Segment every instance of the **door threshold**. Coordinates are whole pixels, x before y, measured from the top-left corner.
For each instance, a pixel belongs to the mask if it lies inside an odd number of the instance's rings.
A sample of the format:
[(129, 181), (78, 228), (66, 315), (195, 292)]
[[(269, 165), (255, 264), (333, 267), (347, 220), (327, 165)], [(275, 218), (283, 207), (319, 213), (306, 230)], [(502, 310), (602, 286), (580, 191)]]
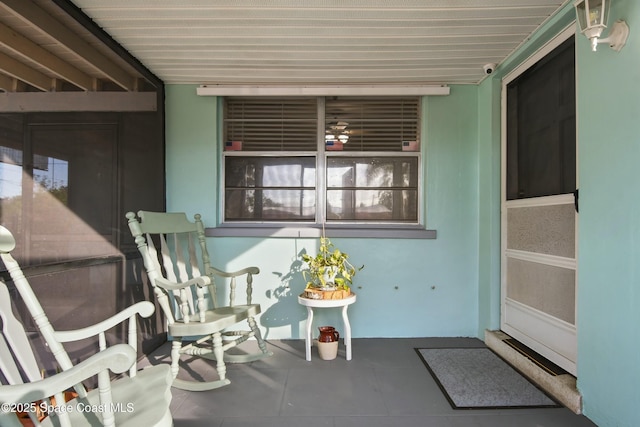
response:
[(566, 372), (552, 373), (545, 364), (534, 361), (505, 341), (514, 338), (501, 331), (493, 331), (485, 330), (485, 344), (515, 368), (532, 382), (569, 409), (577, 414), (582, 414), (582, 395), (577, 391), (576, 381), (576, 377)]

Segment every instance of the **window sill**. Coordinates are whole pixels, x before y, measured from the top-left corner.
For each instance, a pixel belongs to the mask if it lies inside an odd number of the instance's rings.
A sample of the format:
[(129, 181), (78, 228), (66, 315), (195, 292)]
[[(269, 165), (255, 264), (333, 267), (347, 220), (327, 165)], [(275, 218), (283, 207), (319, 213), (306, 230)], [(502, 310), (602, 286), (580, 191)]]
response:
[[(322, 235), (322, 227), (315, 225), (304, 225), (296, 224), (292, 225), (238, 224), (227, 224), (214, 228), (205, 228), (206, 237), (258, 237), (281, 238), (316, 238)], [(420, 239), (436, 239), (438, 231), (425, 229), (421, 226), (381, 225), (325, 225), (325, 233), (328, 237), (366, 238)]]

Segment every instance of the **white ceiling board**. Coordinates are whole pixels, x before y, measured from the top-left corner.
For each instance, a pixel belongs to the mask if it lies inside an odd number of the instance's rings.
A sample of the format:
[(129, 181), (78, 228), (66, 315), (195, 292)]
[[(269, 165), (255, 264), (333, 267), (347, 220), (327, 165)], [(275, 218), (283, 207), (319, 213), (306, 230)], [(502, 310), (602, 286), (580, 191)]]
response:
[(567, 1), (560, 0), (362, 0), (301, 2), (297, 0), (210, 1), (206, 0), (171, 2), (144, 0), (118, 0), (106, 2), (91, 0), (73, 0), (76, 4), (143, 63), (167, 83), (299, 84), (308, 83), (364, 83), (395, 84), (418, 82), (425, 83), (477, 83), (484, 78), (483, 64), (499, 63)]
[[(573, 0), (317, 0), (310, 2), (293, 0), (70, 0), (83, 12), (148, 69), (166, 83), (255, 85), (356, 84), (396, 85), (401, 84), (478, 84), (485, 77), (483, 66), (488, 63), (500, 63), (556, 12)], [(107, 73), (86, 62), (52, 38), (0, 7), (0, 20), (84, 72), (98, 78), (110, 78)], [(136, 73), (126, 66), (79, 24), (64, 17), (64, 12), (51, 0), (21, 0), (32, 2), (67, 24), (82, 39), (125, 69), (135, 78)]]

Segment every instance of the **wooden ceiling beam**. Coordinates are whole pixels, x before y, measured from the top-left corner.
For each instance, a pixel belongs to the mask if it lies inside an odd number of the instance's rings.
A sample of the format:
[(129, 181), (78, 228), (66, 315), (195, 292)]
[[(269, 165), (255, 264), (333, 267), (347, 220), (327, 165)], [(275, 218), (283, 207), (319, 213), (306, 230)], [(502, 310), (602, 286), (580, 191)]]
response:
[(45, 68), (61, 78), (70, 82), (82, 89), (87, 91), (92, 90), (93, 82), (93, 78), (63, 60), (25, 37), (17, 33), (12, 29), (0, 22), (0, 43), (15, 53), (27, 58)]
[(6, 92), (12, 92), (15, 86), (14, 80), (15, 79), (11, 77), (0, 73), (0, 90), (2, 90)]
[(134, 77), (114, 62), (99, 52), (89, 44), (78, 37), (75, 33), (30, 0), (1, 0), (0, 5), (25, 21), (39, 28), (42, 32), (58, 41), (72, 51), (76, 55), (101, 72), (125, 90), (132, 91), (134, 86)]
[(141, 112), (158, 111), (158, 98), (156, 92), (86, 92), (76, 91), (74, 92), (9, 92), (0, 96), (0, 112), (60, 112), (64, 111), (101, 112)]
[(0, 72), (2, 72), (17, 79), (21, 80), (35, 87), (44, 91), (50, 91), (53, 83), (53, 79), (25, 64), (5, 54), (0, 52)]

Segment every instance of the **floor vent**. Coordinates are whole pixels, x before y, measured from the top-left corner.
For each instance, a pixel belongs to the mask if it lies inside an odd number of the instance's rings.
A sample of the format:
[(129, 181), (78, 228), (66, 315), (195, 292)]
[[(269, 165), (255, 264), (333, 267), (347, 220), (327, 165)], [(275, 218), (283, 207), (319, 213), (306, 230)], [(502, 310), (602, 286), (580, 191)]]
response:
[(547, 372), (548, 374), (553, 376), (569, 374), (568, 372), (554, 363), (539, 354), (525, 345), (513, 338), (508, 338), (503, 340), (507, 344), (534, 363), (539, 367)]

